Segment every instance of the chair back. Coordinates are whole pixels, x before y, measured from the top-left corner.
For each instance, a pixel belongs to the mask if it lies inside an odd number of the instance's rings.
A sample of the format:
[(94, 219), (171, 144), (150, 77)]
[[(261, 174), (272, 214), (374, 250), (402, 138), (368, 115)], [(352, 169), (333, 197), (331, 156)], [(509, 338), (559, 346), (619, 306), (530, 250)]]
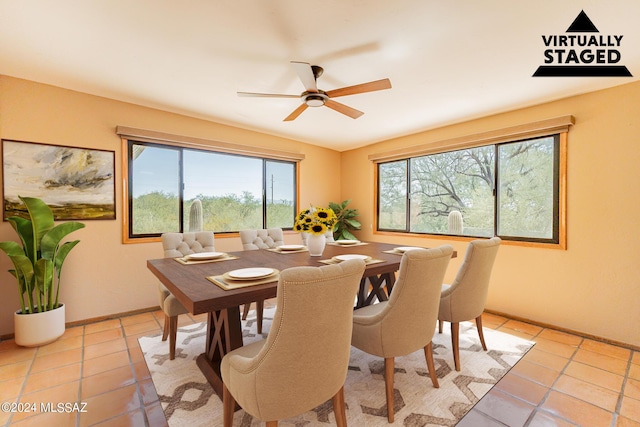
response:
[(243, 247), (243, 250), (253, 250), (274, 248), (284, 244), (283, 230), (280, 228), (270, 228), (268, 229), (253, 229), (240, 231), (240, 236)]
[(249, 413), (262, 420), (277, 420), (291, 417), (312, 409), (333, 397), (344, 384), (349, 363), (353, 308), (355, 298), (365, 267), (363, 260), (348, 260), (339, 264), (316, 267), (295, 267), (281, 271), (277, 288), (276, 309), (271, 328), (264, 344), (254, 358), (231, 355), (226, 356), (222, 363), (234, 366), (225, 382), (234, 383), (234, 389), (244, 390), (234, 398)]
[[(430, 342), (434, 334), (437, 320), (441, 287), (450, 260), (453, 252), (453, 247), (449, 245), (443, 245), (435, 248), (411, 250), (404, 253), (401, 262), (397, 281), (394, 285), (385, 311), (382, 331), (388, 346), (394, 348), (398, 356), (408, 354), (422, 348)], [(410, 333), (400, 333), (404, 330)]]
[[(429, 249), (416, 249), (405, 252), (401, 260), (398, 276), (388, 300), (379, 307), (372, 306), (371, 311), (375, 313), (368, 319), (366, 326), (359, 325), (358, 334), (354, 334), (353, 345), (373, 354), (383, 357), (397, 357), (409, 354), (425, 347), (433, 338), (437, 319), (442, 283), (454, 249), (449, 244)], [(365, 314), (370, 310), (366, 307), (356, 312)]]
[(490, 239), (473, 240), (469, 243), (464, 259), (450, 288), (443, 293), (442, 303), (440, 308), (443, 318), (453, 322), (459, 322), (474, 319), (482, 314), (486, 303), (491, 273), (501, 240), (498, 236)]
[(164, 258), (174, 258), (181, 257), (195, 253), (207, 252), (211, 252), (215, 251), (214, 238), (214, 233), (210, 231), (204, 231), (202, 232), (168, 233), (164, 233), (161, 237), (164, 251)]

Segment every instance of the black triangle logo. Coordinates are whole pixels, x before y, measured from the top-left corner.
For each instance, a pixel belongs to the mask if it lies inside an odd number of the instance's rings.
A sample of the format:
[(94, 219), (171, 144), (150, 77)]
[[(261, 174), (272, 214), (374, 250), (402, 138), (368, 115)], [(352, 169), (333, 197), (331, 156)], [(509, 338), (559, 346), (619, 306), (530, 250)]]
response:
[(593, 23), (583, 10), (581, 11), (577, 17), (569, 27), (566, 32), (580, 32), (584, 33), (595, 32), (599, 32)]

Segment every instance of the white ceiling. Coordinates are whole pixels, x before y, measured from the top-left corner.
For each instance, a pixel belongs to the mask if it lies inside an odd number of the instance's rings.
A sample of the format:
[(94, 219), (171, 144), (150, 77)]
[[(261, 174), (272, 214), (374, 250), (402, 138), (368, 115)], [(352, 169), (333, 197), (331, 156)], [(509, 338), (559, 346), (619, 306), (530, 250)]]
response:
[[(8, 75), (316, 144), (342, 151), (402, 135), (634, 81), (640, 79), (640, 1), (636, 0), (459, 0), (89, 0), (0, 0), (0, 74)], [(535, 78), (531, 75), (544, 60), (542, 35), (563, 34), (582, 9), (603, 35), (623, 35), (620, 60), (635, 76), (631, 78)], [(317, 86), (324, 91), (389, 77), (393, 89), (342, 97), (339, 101), (366, 113), (355, 121), (326, 107), (309, 108), (293, 122), (282, 122), (300, 103), (300, 99), (252, 98), (237, 97), (236, 91), (300, 94), (304, 89), (291, 64), (291, 60), (308, 62), (325, 68)]]

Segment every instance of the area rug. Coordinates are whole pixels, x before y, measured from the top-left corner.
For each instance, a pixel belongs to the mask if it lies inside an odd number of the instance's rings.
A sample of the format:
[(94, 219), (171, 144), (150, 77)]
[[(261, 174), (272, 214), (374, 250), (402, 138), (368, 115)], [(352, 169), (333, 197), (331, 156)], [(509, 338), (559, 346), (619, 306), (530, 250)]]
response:
[[(423, 350), (395, 359), (395, 423), (387, 423), (383, 360), (352, 347), (348, 373), (344, 390), (348, 426), (454, 426), (526, 353), (535, 343), (510, 335), (485, 328), (484, 335), (489, 351), (482, 351), (475, 326), (464, 321), (460, 326), (460, 346), (461, 372), (454, 371), (449, 332), (435, 333), (433, 341), (434, 358), (440, 389), (433, 388), (427, 371)], [(195, 364), (195, 358), (204, 350), (206, 323), (179, 328), (175, 360), (169, 360), (168, 341), (162, 342), (160, 335), (140, 338), (139, 341), (166, 417), (170, 427), (222, 426), (222, 403)], [(310, 427), (336, 425), (331, 400), (324, 404), (302, 415), (278, 422), (280, 426)], [(256, 334), (255, 312), (251, 311), (249, 317), (243, 323), (244, 344), (266, 338), (266, 332), (261, 335)], [(239, 427), (261, 426), (260, 422), (240, 409), (235, 413), (233, 425)], [(275, 308), (264, 308), (264, 331), (268, 331)]]

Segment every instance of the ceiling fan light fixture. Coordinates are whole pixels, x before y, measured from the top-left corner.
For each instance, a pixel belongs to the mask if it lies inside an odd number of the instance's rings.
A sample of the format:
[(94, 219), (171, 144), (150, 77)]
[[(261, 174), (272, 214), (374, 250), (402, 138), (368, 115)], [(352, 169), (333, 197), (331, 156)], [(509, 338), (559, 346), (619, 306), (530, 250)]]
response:
[(307, 95), (304, 101), (308, 107), (319, 107), (324, 105), (325, 103), (325, 99), (326, 98), (321, 95)]

